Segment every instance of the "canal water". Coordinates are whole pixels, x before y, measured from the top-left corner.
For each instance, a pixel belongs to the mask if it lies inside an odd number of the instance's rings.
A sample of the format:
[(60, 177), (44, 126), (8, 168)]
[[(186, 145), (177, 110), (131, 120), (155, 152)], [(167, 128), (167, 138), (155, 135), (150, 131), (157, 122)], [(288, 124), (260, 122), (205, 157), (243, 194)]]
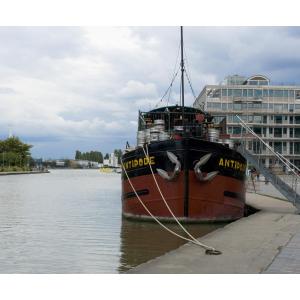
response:
[[(52, 274), (67, 273), (122, 273), (144, 262), (177, 248), (185, 242), (171, 235), (155, 223), (130, 221), (121, 217), (121, 175), (113, 173), (101, 173), (97, 170), (51, 170), (50, 174), (0, 176), (0, 273), (48, 273)], [(208, 224), (191, 224), (186, 226), (195, 237), (200, 237), (224, 225)], [(178, 226), (174, 224), (167, 224), (171, 229), (177, 230)]]

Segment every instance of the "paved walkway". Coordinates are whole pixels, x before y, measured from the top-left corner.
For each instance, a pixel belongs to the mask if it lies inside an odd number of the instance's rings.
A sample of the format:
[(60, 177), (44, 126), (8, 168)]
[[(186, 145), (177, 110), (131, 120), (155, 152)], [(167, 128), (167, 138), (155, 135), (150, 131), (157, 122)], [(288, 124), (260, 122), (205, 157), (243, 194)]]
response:
[(247, 194), (247, 203), (261, 210), (260, 212), (245, 218), (236, 221), (201, 238), (201, 242), (214, 247), (222, 251), (222, 255), (215, 256), (211, 255), (206, 255), (203, 249), (191, 243), (187, 243), (179, 248), (129, 271), (129, 273), (178, 273), (182, 274), (189, 273), (196, 273), (200, 274), (211, 273), (215, 274), (228, 273), (298, 273), (300, 270), (300, 216), (295, 214), (296, 210), (290, 203), (269, 197), (253, 194)]

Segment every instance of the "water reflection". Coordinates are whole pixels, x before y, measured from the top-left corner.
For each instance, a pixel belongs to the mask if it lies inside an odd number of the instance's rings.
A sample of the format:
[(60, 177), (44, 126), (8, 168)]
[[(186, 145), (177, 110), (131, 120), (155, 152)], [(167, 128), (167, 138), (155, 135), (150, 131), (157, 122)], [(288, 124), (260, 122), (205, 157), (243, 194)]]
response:
[[(185, 241), (169, 233), (158, 224), (154, 222), (140, 222), (122, 218), (121, 236), (120, 240), (121, 244), (121, 249), (120, 264), (118, 270), (121, 274), (140, 264), (155, 258), (155, 257), (160, 256), (169, 251), (177, 248), (185, 243)], [(216, 229), (224, 226), (224, 224), (184, 224), (185, 228), (195, 237), (200, 237)], [(185, 236), (177, 224), (169, 223), (167, 227), (179, 234)]]

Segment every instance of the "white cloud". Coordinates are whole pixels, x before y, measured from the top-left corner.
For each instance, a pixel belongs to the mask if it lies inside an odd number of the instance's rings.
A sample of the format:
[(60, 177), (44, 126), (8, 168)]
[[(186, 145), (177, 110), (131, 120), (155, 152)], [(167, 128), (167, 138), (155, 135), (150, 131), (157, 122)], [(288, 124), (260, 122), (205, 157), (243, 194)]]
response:
[[(10, 27), (0, 27), (0, 110), (2, 114), (0, 120), (0, 133), (3, 138), (11, 125), (14, 132), (34, 144), (33, 153), (42, 157), (46, 152), (51, 156), (59, 156), (62, 147), (71, 156), (75, 148), (94, 146), (97, 144), (103, 152), (110, 152), (114, 146), (123, 147), (127, 139), (135, 141), (138, 109), (149, 109), (164, 104), (159, 101), (167, 89), (175, 72), (179, 67), (179, 29), (171, 27)], [(261, 27), (188, 27), (184, 29), (185, 41), (186, 64), (196, 96), (204, 85), (218, 83), (227, 75), (239, 73), (246, 76), (261, 72), (277, 82), (299, 82), (300, 40), (299, 28)], [(180, 103), (179, 76), (174, 83), (170, 97), (166, 96), (170, 104)], [(186, 103), (190, 105), (194, 102), (187, 80), (186, 83)]]

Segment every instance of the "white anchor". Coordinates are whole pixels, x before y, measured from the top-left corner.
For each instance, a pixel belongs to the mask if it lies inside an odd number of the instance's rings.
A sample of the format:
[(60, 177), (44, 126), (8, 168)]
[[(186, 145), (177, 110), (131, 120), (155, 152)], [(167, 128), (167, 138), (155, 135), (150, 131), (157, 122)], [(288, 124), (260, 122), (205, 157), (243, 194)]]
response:
[(219, 172), (220, 171), (215, 171), (208, 173), (204, 176), (200, 168), (202, 166), (207, 163), (207, 162), (210, 158), (212, 154), (213, 153), (209, 153), (205, 155), (196, 163), (196, 164), (194, 168), (195, 174), (198, 179), (198, 180), (203, 181), (209, 181), (213, 179)]
[(167, 151), (167, 155), (171, 162), (175, 164), (174, 170), (171, 175), (167, 174), (169, 173), (162, 169), (157, 169), (157, 173), (163, 178), (169, 181), (171, 181), (175, 179), (177, 177), (181, 170), (181, 164), (177, 157), (171, 152)]

